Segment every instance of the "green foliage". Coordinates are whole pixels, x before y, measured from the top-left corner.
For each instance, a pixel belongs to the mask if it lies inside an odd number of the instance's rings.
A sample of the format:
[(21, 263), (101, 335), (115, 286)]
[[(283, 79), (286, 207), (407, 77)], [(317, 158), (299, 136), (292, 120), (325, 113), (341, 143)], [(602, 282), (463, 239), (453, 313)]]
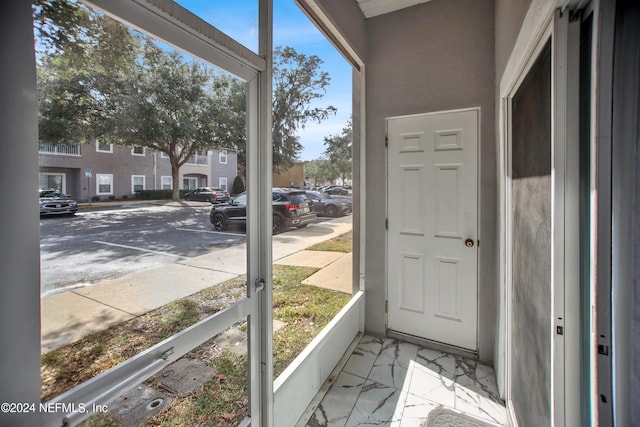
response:
[(334, 177), (341, 177), (343, 185), (345, 183), (346, 179), (350, 177), (352, 173), (352, 125), (350, 120), (348, 125), (343, 129), (341, 135), (333, 135), (324, 138), (325, 152), (324, 154), (328, 160), (335, 175)]
[(212, 114), (216, 119), (213, 125), (214, 130), (213, 135), (213, 141), (215, 146), (235, 149), (237, 153), (237, 160), (239, 169), (244, 169), (246, 162), (246, 91), (245, 84), (237, 79), (227, 75), (215, 75), (212, 85), (214, 93), (214, 102), (211, 107), (213, 111)]
[(83, 50), (85, 35), (83, 30), (86, 26), (85, 21), (87, 18), (86, 10), (82, 9), (80, 5), (75, 2), (64, 0), (33, 0), (33, 17), (35, 33), (42, 44), (42, 48), (54, 52), (61, 52), (75, 50)]
[(304, 173), (305, 181), (311, 180), (314, 186), (324, 182), (331, 181), (336, 177), (335, 172), (328, 160), (324, 158), (320, 158), (305, 162), (304, 167)]
[(232, 188), (232, 194), (235, 195), (239, 194), (245, 191), (245, 186), (242, 177), (238, 176), (236, 176), (233, 183)]
[[(87, 9), (69, 2), (52, 0), (48, 2), (42, 1), (40, 12), (60, 7), (61, 13), (51, 13), (46, 17), (36, 18), (48, 23), (44, 28), (49, 28), (45, 33), (49, 38), (40, 34), (40, 46), (53, 46), (46, 50), (38, 52), (39, 135), (43, 142), (56, 144), (74, 142), (90, 142), (110, 131), (103, 120), (110, 110), (110, 95), (120, 90), (122, 76), (131, 75), (134, 69), (138, 38), (119, 23), (100, 14), (90, 13)], [(60, 23), (53, 22), (62, 14), (66, 19)], [(59, 35), (54, 40), (50, 39), (52, 33)], [(74, 12), (75, 18), (69, 17)]]

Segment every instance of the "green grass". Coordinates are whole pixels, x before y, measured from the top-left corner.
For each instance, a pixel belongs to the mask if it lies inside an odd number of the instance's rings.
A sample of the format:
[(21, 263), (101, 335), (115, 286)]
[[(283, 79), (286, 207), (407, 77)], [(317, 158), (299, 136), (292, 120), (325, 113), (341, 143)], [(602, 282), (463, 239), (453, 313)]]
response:
[[(75, 343), (61, 347), (41, 356), (42, 401), (46, 401), (116, 365), (200, 320), (234, 303), (244, 297), (246, 288), (246, 277), (238, 277), (167, 305), (98, 333), (86, 337)], [(195, 393), (175, 399), (168, 409), (147, 421), (146, 426), (225, 426), (238, 424), (248, 415), (248, 380), (247, 357), (219, 347), (208, 341), (184, 356), (216, 368), (216, 376)], [(274, 265), (273, 286), (274, 318), (285, 323), (284, 327), (274, 333), (274, 374), (276, 378), (345, 305), (351, 297), (343, 293), (301, 284), (304, 279), (315, 273), (318, 269)], [(118, 426), (117, 421), (103, 413), (84, 423), (89, 426)], [(158, 378), (150, 378), (147, 383), (157, 386)], [(246, 330), (246, 325), (237, 325), (240, 330)]]
[(307, 250), (324, 251), (342, 252), (347, 253), (352, 252), (352, 231), (341, 235), (334, 238), (317, 244), (307, 248)]

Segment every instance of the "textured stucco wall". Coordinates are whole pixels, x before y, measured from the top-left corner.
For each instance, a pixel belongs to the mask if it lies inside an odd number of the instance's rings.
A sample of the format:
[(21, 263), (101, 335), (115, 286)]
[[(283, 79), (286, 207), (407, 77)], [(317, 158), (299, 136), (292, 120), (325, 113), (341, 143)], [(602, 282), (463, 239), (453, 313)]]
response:
[(552, 243), (551, 226), (551, 48), (549, 43), (537, 60), (513, 98), (512, 174), (513, 234), (512, 308), (511, 369), (513, 373), (511, 393), (519, 423), (524, 426), (550, 425), (551, 355), (551, 247)]

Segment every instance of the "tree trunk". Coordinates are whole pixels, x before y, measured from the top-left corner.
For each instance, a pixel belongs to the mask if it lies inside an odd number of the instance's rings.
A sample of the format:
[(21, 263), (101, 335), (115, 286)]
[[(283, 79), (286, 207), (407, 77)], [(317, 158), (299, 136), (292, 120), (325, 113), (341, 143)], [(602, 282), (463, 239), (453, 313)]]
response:
[(175, 165), (173, 161), (171, 162), (172, 174), (172, 184), (173, 182), (172, 191), (172, 198), (175, 202), (180, 200), (180, 193), (179, 172), (179, 168)]

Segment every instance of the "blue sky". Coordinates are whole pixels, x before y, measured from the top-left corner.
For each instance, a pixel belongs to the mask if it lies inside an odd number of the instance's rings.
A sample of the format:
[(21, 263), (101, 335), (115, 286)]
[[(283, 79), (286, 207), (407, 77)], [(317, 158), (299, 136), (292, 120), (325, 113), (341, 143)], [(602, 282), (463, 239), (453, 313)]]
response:
[[(320, 157), (324, 151), (324, 137), (338, 135), (347, 124), (351, 114), (351, 67), (342, 56), (300, 10), (293, 0), (273, 0), (274, 9), (273, 40), (274, 46), (292, 46), (297, 52), (309, 55), (316, 55), (323, 60), (322, 70), (328, 72), (331, 77), (331, 83), (324, 98), (319, 102), (320, 106), (334, 105), (338, 111), (336, 115), (321, 123), (308, 123), (306, 128), (297, 134), (304, 148), (300, 155), (301, 160), (311, 160)], [(258, 0), (177, 0), (180, 4), (252, 50), (257, 52), (258, 36)]]

